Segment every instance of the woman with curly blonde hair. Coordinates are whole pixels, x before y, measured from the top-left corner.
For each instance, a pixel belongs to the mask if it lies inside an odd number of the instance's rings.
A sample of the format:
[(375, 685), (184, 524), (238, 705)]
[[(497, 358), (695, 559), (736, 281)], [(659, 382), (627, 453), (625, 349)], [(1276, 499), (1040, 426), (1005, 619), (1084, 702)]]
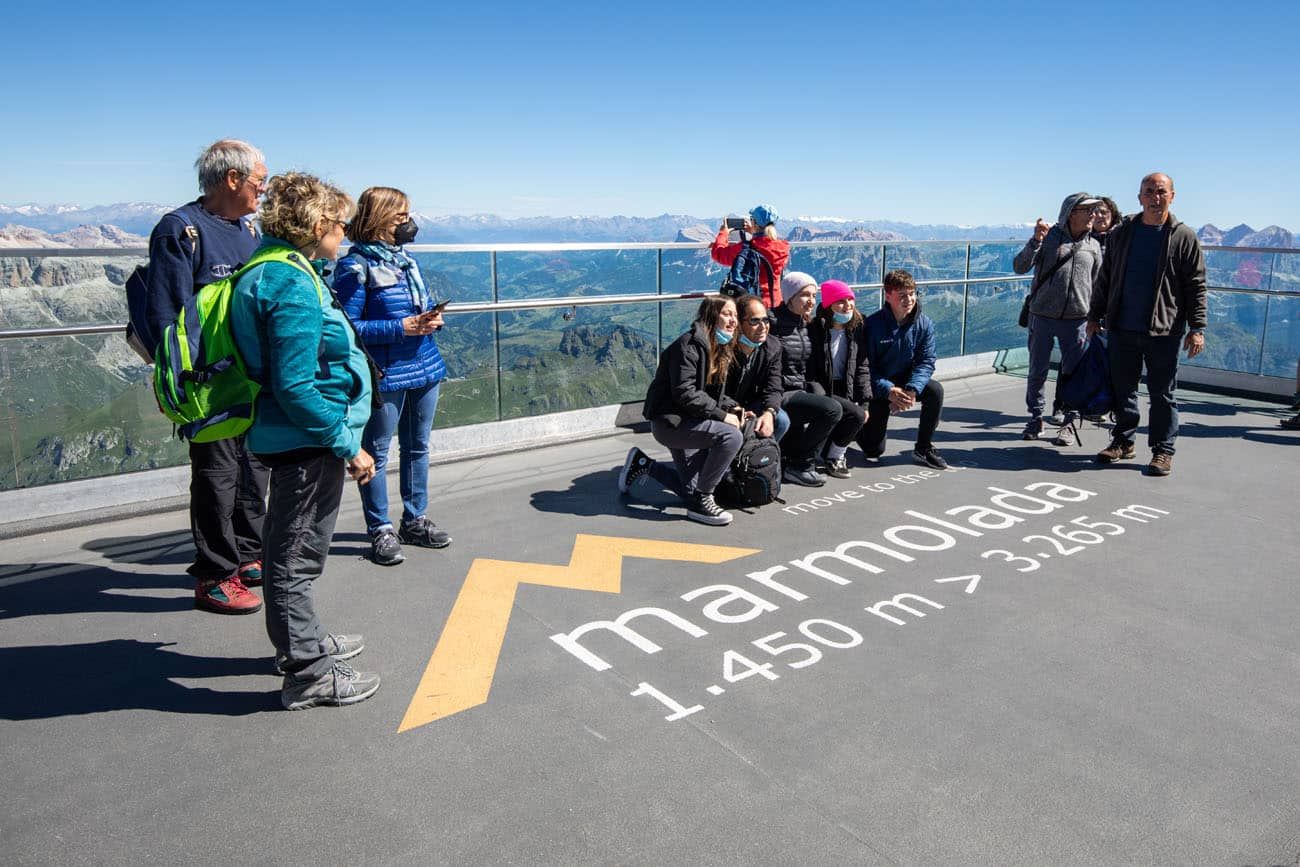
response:
[(236, 282), (232, 300), (232, 329), (251, 376), (262, 384), (247, 447), (271, 468), (268, 509), (264, 532), (264, 590), (268, 633), (275, 647), (277, 670), (284, 674), (281, 703), (291, 711), (314, 706), (352, 704), (372, 696), (379, 686), (379, 675), (358, 672), (342, 661), (360, 653), (364, 646), (361, 635), (326, 634), (314, 610), (312, 582), (322, 574), (339, 509), (345, 474), (365, 485), (374, 477), (374, 461), (361, 446), (361, 432), (369, 417), (372, 386), (368, 364), (350, 324), (319, 276), (326, 263), (336, 258), (355, 205), (346, 193), (314, 176), (295, 172), (271, 178), (260, 212), (264, 241)]

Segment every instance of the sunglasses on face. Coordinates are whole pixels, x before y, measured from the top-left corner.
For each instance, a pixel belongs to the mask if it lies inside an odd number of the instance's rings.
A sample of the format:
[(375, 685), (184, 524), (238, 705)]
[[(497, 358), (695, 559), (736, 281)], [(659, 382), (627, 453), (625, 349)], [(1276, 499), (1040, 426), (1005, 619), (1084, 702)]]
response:
[(743, 320), (752, 327), (757, 327), (761, 326), (770, 327), (773, 321), (770, 317), (754, 317)]

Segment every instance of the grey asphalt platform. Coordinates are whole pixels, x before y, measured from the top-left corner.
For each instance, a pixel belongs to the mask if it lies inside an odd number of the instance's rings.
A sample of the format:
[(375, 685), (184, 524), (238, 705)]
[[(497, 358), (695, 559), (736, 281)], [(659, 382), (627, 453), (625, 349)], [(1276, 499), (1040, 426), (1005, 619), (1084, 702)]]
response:
[(1145, 431), (1136, 461), (1100, 468), (1091, 460), (1108, 433), (1089, 425), (1082, 448), (1021, 441), (1023, 379), (991, 375), (951, 383), (938, 445), (956, 468), (928, 474), (908, 460), (916, 413), (895, 418), (886, 459), (870, 467), (851, 451), (852, 478), (814, 490), (787, 486), (779, 503), (715, 529), (686, 521), (669, 495), (642, 487), (620, 498), (614, 477), (630, 444), (664, 457), (648, 434), (631, 434), (434, 468), (432, 517), (456, 538), (446, 551), (407, 549), (407, 563), (389, 570), (369, 564), (356, 493), (349, 490), (317, 601), (328, 630), (365, 633), (367, 649), (353, 664), (383, 674), (380, 693), (354, 708), (281, 712), (262, 616), (221, 617), (195, 611), (183, 569), (192, 557), (185, 514), (159, 514), (4, 542), (0, 577), (0, 862), (7, 864), (171, 863), (560, 864), (1296, 864), (1300, 858), (1300, 605), (1296, 586), (1299, 435), (1279, 429), (1280, 405), (1183, 390), (1183, 428), (1171, 478), (1143, 477)]

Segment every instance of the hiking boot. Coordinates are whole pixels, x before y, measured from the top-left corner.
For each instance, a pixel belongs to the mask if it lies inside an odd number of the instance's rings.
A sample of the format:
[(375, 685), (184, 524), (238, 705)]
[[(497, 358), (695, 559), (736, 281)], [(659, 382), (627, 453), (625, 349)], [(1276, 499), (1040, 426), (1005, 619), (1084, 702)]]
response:
[(198, 581), (196, 585), (195, 594), (195, 608), (219, 614), (251, 614), (261, 610), (263, 603), (258, 596), (246, 588), (236, 573), (224, 579)]
[(242, 584), (246, 587), (254, 587), (263, 585), (263, 564), (260, 559), (241, 564), (238, 569), (237, 574)]
[(400, 528), (398, 535), (401, 542), (427, 548), (440, 549), (449, 546), (452, 541), (452, 537), (444, 531), (439, 528), (426, 516), (420, 516), (409, 522), (403, 521)]
[(1300, 413), (1287, 419), (1280, 420), (1280, 426), (1285, 429), (1292, 430), (1300, 430)]
[(804, 468), (786, 467), (782, 475), (784, 481), (793, 484), (808, 487), (822, 487), (825, 483), (825, 479), (814, 471), (811, 467)]
[(1151, 476), (1169, 476), (1172, 470), (1172, 455), (1164, 453), (1155, 453), (1145, 470), (1145, 474)]
[(839, 479), (847, 479), (851, 477), (847, 464), (846, 458), (842, 456), (839, 458), (831, 459), (827, 459), (826, 466), (826, 473), (830, 476)]
[(1098, 453), (1096, 457), (1098, 462), (1107, 464), (1134, 458), (1136, 454), (1135, 445), (1116, 438), (1110, 445)]
[(718, 505), (711, 494), (696, 492), (691, 498), (687, 511), (687, 517), (698, 522), (715, 526), (725, 526), (732, 522), (733, 516)]
[(377, 565), (390, 566), (402, 563), (405, 558), (402, 552), (400, 542), (390, 526), (382, 529), (371, 535), (372, 554), (371, 558)]
[(300, 710), (320, 705), (341, 706), (358, 703), (372, 696), (379, 689), (380, 679), (378, 674), (357, 671), (344, 662), (336, 660), (330, 670), (317, 679), (303, 681), (291, 675), (285, 677), (281, 695), (282, 704), (286, 710)]
[(929, 446), (924, 449), (917, 448), (913, 451), (912, 456), (914, 463), (932, 468), (938, 470), (944, 470), (948, 469), (948, 463), (944, 460), (933, 446)]
[(1040, 436), (1044, 428), (1044, 420), (1040, 417), (1029, 419), (1022, 433), (1022, 440), (1028, 441), (1033, 440), (1037, 440)]
[(623, 466), (618, 477), (618, 486), (620, 493), (627, 494), (633, 485), (637, 484), (644, 476), (648, 474), (653, 463), (652, 459), (637, 447), (632, 447), (628, 452)]
[[(365, 649), (364, 641), (362, 635), (342, 635), (328, 634), (322, 643), (322, 648), (324, 652), (338, 660), (350, 659), (360, 654)], [(275, 673), (282, 676), (286, 674), (283, 667), (288, 656), (277, 654), (273, 665)]]

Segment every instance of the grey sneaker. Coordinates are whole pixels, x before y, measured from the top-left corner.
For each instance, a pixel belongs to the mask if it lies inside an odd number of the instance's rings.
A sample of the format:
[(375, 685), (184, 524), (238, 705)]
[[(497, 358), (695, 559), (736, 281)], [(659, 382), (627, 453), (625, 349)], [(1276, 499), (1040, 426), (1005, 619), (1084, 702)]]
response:
[(714, 499), (713, 495), (696, 492), (690, 500), (687, 511), (687, 517), (698, 522), (715, 526), (725, 526), (732, 522), (733, 516), (718, 505)]
[(286, 710), (300, 710), (320, 705), (341, 706), (358, 703), (372, 696), (380, 687), (380, 678), (378, 674), (357, 671), (344, 662), (336, 660), (330, 670), (317, 679), (303, 681), (291, 676), (285, 677), (281, 695), (282, 704)]
[[(322, 644), (323, 651), (338, 660), (346, 660), (357, 656), (365, 649), (364, 641), (362, 635), (342, 635), (328, 634)], [(286, 675), (282, 665), (287, 661), (287, 656), (277, 654), (274, 661), (274, 672), (278, 675)]]
[(914, 449), (912, 455), (914, 463), (938, 470), (944, 470), (948, 469), (948, 463), (944, 460), (932, 445), (924, 449), (918, 448)]
[(377, 565), (390, 566), (400, 564), (405, 560), (398, 538), (391, 527), (382, 529), (371, 536), (372, 551), (372, 559)]
[(851, 477), (845, 457), (841, 457), (836, 459), (827, 459), (826, 468), (826, 474), (837, 479), (847, 479)]
[(452, 543), (452, 537), (444, 531), (439, 528), (426, 516), (421, 516), (409, 522), (403, 521), (398, 535), (401, 542), (422, 547), (438, 549), (447, 547)]
[(825, 483), (825, 479), (810, 468), (801, 468), (788, 467), (783, 470), (783, 480), (790, 483), (807, 487), (822, 487)]
[(620, 493), (627, 494), (633, 486), (649, 473), (654, 461), (640, 449), (633, 446), (628, 452), (623, 466), (618, 477), (618, 486)]

